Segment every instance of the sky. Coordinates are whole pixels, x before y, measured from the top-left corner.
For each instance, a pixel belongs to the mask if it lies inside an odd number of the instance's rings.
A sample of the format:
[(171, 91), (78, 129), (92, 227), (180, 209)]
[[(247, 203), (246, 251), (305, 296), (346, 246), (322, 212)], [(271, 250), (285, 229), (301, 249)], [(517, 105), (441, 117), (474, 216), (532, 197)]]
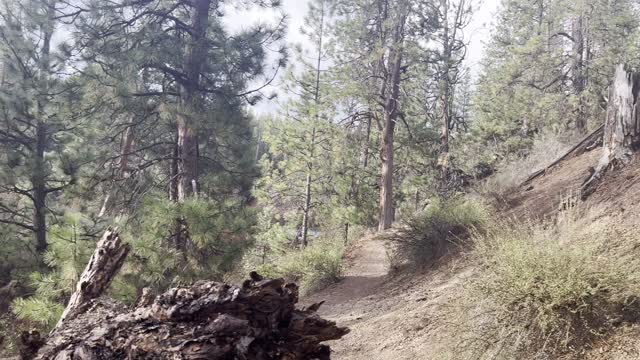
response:
[[(249, 27), (257, 22), (272, 23), (277, 19), (280, 12), (284, 12), (288, 17), (287, 42), (291, 44), (299, 43), (304, 44), (306, 38), (301, 34), (300, 29), (303, 25), (307, 9), (308, 0), (282, 0), (282, 6), (280, 11), (275, 12), (271, 10), (267, 11), (256, 9), (237, 11), (231, 10), (227, 11), (227, 24), (232, 32)], [(492, 22), (496, 15), (500, 0), (473, 0), (474, 13), (471, 23), (465, 31), (465, 40), (468, 44), (467, 63), (474, 77), (480, 69), (479, 64), (482, 58), (484, 50), (484, 44), (489, 38)], [(253, 106), (252, 111), (258, 115), (275, 113), (278, 108), (278, 98), (271, 100), (264, 100)], [(277, 91), (280, 83), (277, 79), (267, 92)], [(278, 97), (282, 101), (283, 95)]]

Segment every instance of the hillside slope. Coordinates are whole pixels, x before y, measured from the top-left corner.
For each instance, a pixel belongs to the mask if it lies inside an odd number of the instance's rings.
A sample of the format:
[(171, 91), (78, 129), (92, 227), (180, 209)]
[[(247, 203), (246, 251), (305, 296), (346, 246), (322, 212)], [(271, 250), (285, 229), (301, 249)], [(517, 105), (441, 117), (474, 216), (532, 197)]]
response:
[[(456, 326), (451, 320), (457, 314), (456, 300), (463, 288), (466, 279), (473, 276), (478, 266), (472, 258), (461, 254), (430, 269), (417, 273), (410, 270), (389, 275), (384, 241), (369, 236), (361, 241), (351, 255), (350, 266), (342, 282), (309, 297), (308, 302), (326, 300), (321, 315), (351, 328), (351, 333), (340, 340), (330, 343), (334, 352), (333, 358), (350, 360), (363, 359), (397, 360), (404, 359), (462, 359), (455, 349), (460, 339)], [(638, 228), (638, 214), (640, 210), (640, 167), (636, 164), (611, 172), (595, 193), (583, 203), (575, 199), (580, 186), (599, 157), (599, 151), (592, 151), (562, 163), (535, 180), (525, 188), (507, 197), (508, 206), (499, 213), (506, 218), (524, 218), (553, 219), (558, 213), (578, 203), (593, 224), (607, 231), (611, 248), (618, 248), (623, 252), (640, 253), (640, 243), (628, 239), (640, 239)], [(640, 326), (621, 326), (614, 335), (603, 339), (578, 356), (585, 359), (640, 359)]]

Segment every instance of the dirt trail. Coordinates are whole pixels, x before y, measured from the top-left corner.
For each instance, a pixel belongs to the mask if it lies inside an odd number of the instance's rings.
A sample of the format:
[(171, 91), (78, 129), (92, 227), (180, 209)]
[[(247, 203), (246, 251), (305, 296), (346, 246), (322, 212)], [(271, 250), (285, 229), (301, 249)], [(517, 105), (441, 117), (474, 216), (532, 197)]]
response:
[(436, 330), (442, 327), (447, 311), (446, 306), (460, 284), (462, 278), (470, 273), (470, 267), (451, 264), (423, 273), (411, 273), (388, 276), (389, 266), (384, 242), (374, 237), (365, 237), (349, 255), (349, 266), (343, 281), (308, 297), (302, 300), (307, 305), (319, 301), (326, 301), (319, 311), (321, 315), (351, 329), (350, 333), (340, 340), (328, 342), (332, 349), (332, 358), (339, 360), (360, 360), (443, 359), (446, 355), (437, 348), (444, 343), (444, 334)]
[(325, 301), (320, 312), (324, 315), (339, 316), (349, 312), (361, 300), (374, 293), (384, 282), (389, 268), (384, 242), (369, 236), (361, 240), (351, 252), (348, 257), (348, 268), (342, 281), (320, 292), (309, 297), (305, 302), (321, 301)]
[[(464, 283), (476, 273), (477, 267), (470, 258), (459, 255), (428, 271), (407, 271), (390, 275), (384, 242), (371, 236), (362, 239), (348, 256), (348, 268), (343, 281), (302, 300), (304, 305), (324, 300), (325, 304), (320, 309), (321, 315), (351, 329), (350, 333), (340, 340), (328, 342), (332, 349), (332, 358), (339, 360), (426, 360), (462, 360), (459, 348), (461, 335), (455, 326), (456, 318), (461, 315), (458, 300), (459, 295), (464, 293)], [(591, 152), (561, 164), (531, 183), (529, 187), (508, 199), (508, 207), (502, 215), (507, 218), (514, 216), (543, 218), (556, 215), (560, 202), (575, 192), (598, 157), (597, 152)], [(606, 213), (608, 220), (594, 215), (594, 221), (609, 221), (617, 226), (637, 228), (637, 215), (640, 211), (640, 166), (632, 166), (609, 174), (606, 181), (585, 203), (585, 207)], [(599, 343), (580, 359), (599, 360), (639, 359), (640, 351), (637, 340), (640, 336), (640, 324), (629, 328), (623, 328), (614, 336)], [(623, 245), (637, 249), (637, 243)]]

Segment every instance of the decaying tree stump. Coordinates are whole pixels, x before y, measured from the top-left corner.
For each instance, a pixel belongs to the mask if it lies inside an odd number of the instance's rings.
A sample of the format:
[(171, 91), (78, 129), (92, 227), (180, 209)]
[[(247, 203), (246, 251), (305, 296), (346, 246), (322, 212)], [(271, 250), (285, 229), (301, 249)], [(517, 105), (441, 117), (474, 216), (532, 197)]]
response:
[(74, 318), (68, 319), (46, 340), (46, 344), (40, 350), (36, 359), (54, 359), (58, 360), (87, 359), (330, 359), (330, 349), (319, 342), (340, 338), (349, 331), (345, 328), (337, 327), (334, 322), (322, 319), (315, 312), (318, 306), (300, 310), (294, 309), (297, 298), (297, 285), (287, 284), (282, 279), (260, 280), (255, 276), (256, 280), (246, 281), (242, 287), (207, 281), (198, 282), (189, 287), (174, 288), (159, 296), (149, 305), (141, 305), (132, 309), (126, 309), (123, 305), (111, 300), (101, 299), (90, 301), (88, 310)]
[(603, 176), (610, 168), (624, 165), (630, 162), (633, 154), (637, 147), (640, 140), (640, 125), (638, 97), (640, 92), (640, 73), (628, 71), (624, 65), (617, 65), (612, 85), (610, 87), (606, 118), (604, 127), (603, 148), (603, 154), (593, 173), (584, 183), (581, 190), (583, 200), (594, 192)]
[(81, 277), (77, 290), (57, 326), (45, 340), (35, 332), (24, 333), (21, 359), (60, 360), (120, 359), (264, 359), (300, 360), (305, 359), (330, 359), (330, 348), (320, 342), (341, 338), (348, 330), (318, 316), (316, 312), (320, 304), (313, 305), (306, 309), (295, 309), (298, 298), (298, 287), (281, 279), (266, 280), (256, 273), (251, 273), (251, 279), (244, 282), (242, 286), (233, 286), (213, 281), (201, 281), (187, 287), (174, 288), (154, 298), (144, 297), (132, 309), (116, 301), (99, 297), (123, 263), (130, 247), (122, 242), (117, 233), (110, 230), (105, 234)]
[(122, 242), (117, 232), (112, 229), (108, 229), (96, 246), (96, 249), (90, 259), (77, 284), (76, 290), (72, 295), (63, 313), (56, 326), (56, 328), (60, 326), (69, 317), (84, 311), (84, 306), (91, 300), (99, 297), (109, 287), (110, 283), (122, 266), (131, 248), (128, 244)]

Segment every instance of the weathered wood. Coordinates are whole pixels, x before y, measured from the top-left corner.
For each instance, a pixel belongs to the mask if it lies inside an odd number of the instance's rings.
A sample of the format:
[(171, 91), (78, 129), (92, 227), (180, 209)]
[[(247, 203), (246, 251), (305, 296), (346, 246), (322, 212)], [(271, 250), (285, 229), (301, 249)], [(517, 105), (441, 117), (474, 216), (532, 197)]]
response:
[(578, 156), (599, 146), (600, 146), (604, 132), (604, 124), (585, 137), (577, 144), (553, 162), (544, 168), (533, 173), (524, 181), (520, 185), (521, 187), (528, 184), (533, 180), (543, 175), (548, 171), (565, 160)]
[(94, 252), (78, 281), (75, 292), (72, 295), (62, 315), (53, 331), (59, 327), (69, 318), (76, 316), (85, 310), (88, 303), (92, 300), (100, 297), (107, 288), (123, 264), (130, 250), (130, 246), (122, 241), (116, 231), (112, 229), (108, 229), (97, 244)]
[(640, 140), (640, 130), (638, 98), (640, 90), (640, 73), (628, 71), (624, 65), (618, 65), (616, 69), (613, 82), (610, 87), (606, 121), (604, 125), (603, 154), (593, 173), (584, 183), (581, 190), (581, 195), (584, 199), (594, 192), (604, 175), (611, 167), (622, 166), (630, 162), (633, 154)]
[(350, 331), (320, 317), (315, 313), (321, 303), (313, 305), (306, 309), (295, 309), (298, 298), (298, 287), (281, 279), (265, 280), (255, 272), (239, 287), (211, 281), (200, 281), (189, 287), (174, 288), (154, 298), (146, 291), (133, 309), (112, 300), (100, 298), (122, 265), (130, 249), (129, 245), (123, 243), (115, 230), (108, 230), (97, 244), (96, 249), (81, 277), (76, 290), (55, 329), (44, 340), (36, 330), (22, 333), (21, 359), (58, 360), (129, 359), (280, 359), (288, 360), (330, 359), (330, 348), (320, 342), (339, 338)]
[(330, 349), (320, 342), (337, 339), (348, 333), (348, 329), (339, 327), (333, 322), (322, 319), (316, 313), (320, 304), (313, 305), (306, 309), (295, 309), (298, 298), (298, 287), (294, 284), (287, 284), (283, 279), (263, 280), (257, 273), (252, 273), (252, 279), (245, 281), (241, 287), (208, 281), (198, 282), (189, 287), (174, 288), (158, 296), (151, 302), (142, 301), (134, 309), (128, 309), (121, 304), (107, 299), (92, 300), (87, 311), (67, 320), (49, 337), (35, 359), (39, 360), (134, 359), (330, 359)]

